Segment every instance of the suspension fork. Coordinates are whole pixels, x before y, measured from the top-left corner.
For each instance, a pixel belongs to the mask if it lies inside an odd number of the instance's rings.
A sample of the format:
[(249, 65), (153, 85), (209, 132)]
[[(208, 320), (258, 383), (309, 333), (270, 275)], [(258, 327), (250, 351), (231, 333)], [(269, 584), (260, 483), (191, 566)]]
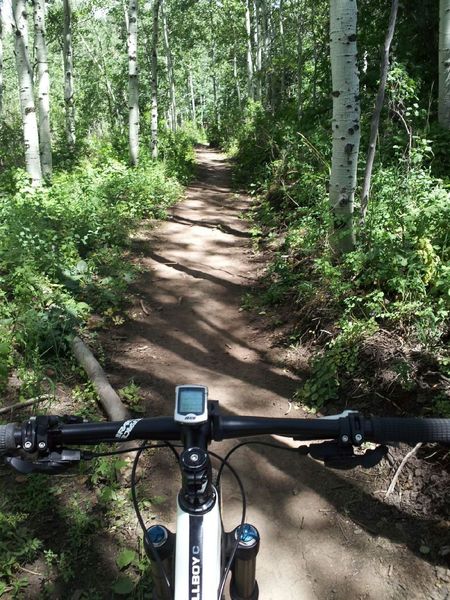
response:
[(258, 530), (251, 524), (245, 523), (244, 525), (236, 527), (233, 531), (226, 534), (226, 554), (229, 558), (236, 544), (237, 539), (239, 538), (239, 543), (236, 551), (231, 569), (232, 575), (230, 585), (230, 590), (231, 600), (258, 600), (259, 594), (258, 585), (256, 579), (256, 561), (259, 550), (260, 542), (260, 538)]

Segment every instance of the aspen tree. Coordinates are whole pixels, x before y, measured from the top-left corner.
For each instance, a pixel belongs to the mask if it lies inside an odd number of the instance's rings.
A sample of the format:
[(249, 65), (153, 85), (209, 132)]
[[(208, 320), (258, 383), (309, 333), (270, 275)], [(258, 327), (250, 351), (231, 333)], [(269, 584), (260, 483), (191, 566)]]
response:
[(128, 34), (127, 38), (128, 44), (128, 66), (129, 80), (128, 84), (129, 104), (129, 143), (130, 161), (131, 165), (136, 166), (138, 162), (139, 148), (139, 88), (138, 71), (137, 52), (138, 30), (138, 0), (130, 0), (128, 12)]
[(3, 34), (4, 36), (3, 27), (3, 0), (0, 0), (0, 118), (2, 114), (3, 102)]
[(447, 129), (450, 129), (450, 0), (440, 0), (440, 13), (439, 36), (439, 92), (438, 115), (439, 123)]
[(358, 155), (360, 140), (360, 120), (359, 77), (357, 65), (356, 27), (357, 21), (357, 0), (331, 0), (330, 23), (330, 45), (332, 76), (333, 115), (332, 120), (332, 160), (330, 182), (329, 199), (333, 220), (332, 247), (339, 253), (350, 251), (354, 245), (353, 214), (353, 204), (356, 185)]
[(167, 74), (168, 78), (169, 100), (169, 118), (170, 128), (176, 132), (177, 126), (176, 90), (172, 54), (170, 44), (169, 30), (168, 25), (164, 2), (161, 2), (161, 14), (163, 30), (163, 38), (164, 50), (166, 58)]
[(27, 172), (30, 177), (33, 186), (39, 186), (42, 182), (42, 174), (39, 147), (39, 139), (34, 98), (32, 80), (32, 70), (29, 58), (28, 47), (28, 36), (27, 9), (25, 0), (13, 0), (12, 6), (13, 12), (13, 28), (15, 44), (15, 55), (18, 78), (21, 113), (22, 117), (24, 145), (25, 149), (25, 163)]
[(389, 22), (384, 44), (381, 63), (381, 67), (380, 82), (376, 100), (375, 108), (372, 119), (366, 163), (361, 195), (361, 224), (364, 223), (368, 205), (372, 171), (374, 162), (377, 139), (382, 108), (383, 106), (389, 66), (389, 52), (394, 33), (398, 9), (399, 0), (392, 0)]
[(188, 80), (191, 100), (192, 114), (192, 120), (195, 125), (197, 121), (196, 114), (196, 109), (195, 96), (194, 85), (193, 81), (192, 68), (191, 64), (189, 64), (188, 69)]
[(152, 31), (152, 49), (151, 72), (151, 154), (153, 159), (157, 159), (158, 155), (158, 85), (157, 60), (159, 25), (159, 11), (161, 0), (153, 0), (152, 19), (153, 24)]
[(65, 105), (66, 135), (67, 143), (70, 150), (73, 150), (76, 142), (75, 121), (74, 86), (73, 63), (72, 36), (72, 21), (71, 0), (63, 0), (64, 20), (64, 29), (63, 36), (64, 40), (63, 47), (64, 77), (64, 97)]
[(48, 65), (48, 55), (45, 36), (45, 0), (33, 0), (34, 32), (34, 39), (35, 55), (37, 63), (37, 86), (39, 121), (39, 130), (40, 152), (42, 172), (44, 177), (50, 178), (52, 174), (52, 151), (50, 121), (50, 83)]
[(248, 95), (249, 99), (254, 100), (254, 84), (253, 79), (254, 71), (252, 50), (251, 27), (251, 20), (249, 0), (246, 0), (246, 23), (247, 45), (247, 83)]

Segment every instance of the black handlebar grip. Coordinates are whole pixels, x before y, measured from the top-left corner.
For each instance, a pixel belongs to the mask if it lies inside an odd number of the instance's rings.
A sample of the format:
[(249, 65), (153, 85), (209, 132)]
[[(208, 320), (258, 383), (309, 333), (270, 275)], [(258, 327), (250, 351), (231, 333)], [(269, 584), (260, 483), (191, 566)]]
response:
[(16, 449), (15, 436), (16, 426), (13, 422), (9, 424), (0, 426), (0, 452), (3, 452)]
[(428, 419), (414, 418), (382, 418), (374, 417), (371, 419), (372, 425), (372, 435), (368, 436), (375, 442), (379, 443), (396, 442), (403, 442), (415, 444), (421, 442), (431, 442), (450, 443), (450, 419), (426, 418)]

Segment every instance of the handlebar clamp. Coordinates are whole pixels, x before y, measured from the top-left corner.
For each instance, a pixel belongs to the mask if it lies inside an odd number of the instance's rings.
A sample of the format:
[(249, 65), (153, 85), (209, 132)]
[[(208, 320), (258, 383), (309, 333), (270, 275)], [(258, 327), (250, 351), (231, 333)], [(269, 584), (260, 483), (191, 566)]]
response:
[(364, 441), (364, 428), (363, 419), (359, 412), (355, 411), (346, 411), (345, 417), (339, 418), (340, 427), (339, 440), (338, 440), (341, 445), (345, 445), (360, 446)]
[(42, 454), (47, 453), (49, 449), (48, 438), (48, 432), (57, 428), (62, 423), (80, 423), (83, 421), (82, 417), (65, 415), (63, 416), (49, 415), (51, 416), (32, 416), (22, 427), (22, 447), (24, 451), (31, 454), (37, 451)]

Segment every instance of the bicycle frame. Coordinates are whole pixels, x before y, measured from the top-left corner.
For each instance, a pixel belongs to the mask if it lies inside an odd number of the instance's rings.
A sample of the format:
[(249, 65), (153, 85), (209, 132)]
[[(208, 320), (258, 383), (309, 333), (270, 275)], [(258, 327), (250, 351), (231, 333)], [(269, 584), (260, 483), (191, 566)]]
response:
[(218, 591), (220, 582), (222, 563), (222, 529), (218, 495), (216, 491), (215, 503), (206, 514), (197, 515), (189, 514), (178, 503), (177, 516), (177, 525), (175, 559), (175, 600), (217, 600)]

